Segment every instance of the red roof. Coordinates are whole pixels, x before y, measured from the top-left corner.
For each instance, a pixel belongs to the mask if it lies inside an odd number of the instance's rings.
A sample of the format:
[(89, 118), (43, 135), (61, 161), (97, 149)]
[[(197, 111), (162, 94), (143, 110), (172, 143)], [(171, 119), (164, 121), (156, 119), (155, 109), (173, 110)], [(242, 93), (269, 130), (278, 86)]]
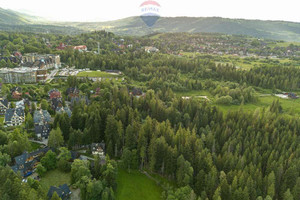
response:
[(54, 91), (50, 93), (50, 99), (56, 98), (60, 98), (61, 97), (61, 93), (58, 91)]
[(87, 46), (85, 45), (81, 45), (79, 46), (74, 46), (74, 48), (72, 49), (79, 50), (86, 50), (87, 48)]

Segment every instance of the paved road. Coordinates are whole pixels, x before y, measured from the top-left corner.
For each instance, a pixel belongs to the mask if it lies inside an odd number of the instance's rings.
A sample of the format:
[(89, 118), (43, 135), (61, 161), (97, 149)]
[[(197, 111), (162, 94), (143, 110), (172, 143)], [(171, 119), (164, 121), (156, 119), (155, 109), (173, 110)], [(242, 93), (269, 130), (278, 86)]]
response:
[(58, 71), (60, 69), (56, 69), (52, 71), (46, 79), (45, 82), (49, 80), (50, 83)]

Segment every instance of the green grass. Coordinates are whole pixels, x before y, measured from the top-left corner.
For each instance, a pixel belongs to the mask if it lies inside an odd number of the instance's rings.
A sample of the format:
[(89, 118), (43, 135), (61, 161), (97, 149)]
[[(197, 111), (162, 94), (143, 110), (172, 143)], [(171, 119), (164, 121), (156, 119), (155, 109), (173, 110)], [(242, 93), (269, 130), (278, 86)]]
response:
[(109, 78), (115, 78), (119, 76), (120, 75), (115, 74), (111, 74), (106, 72), (98, 71), (82, 71), (84, 72), (80, 72), (76, 75), (79, 77), (94, 77)]
[(148, 174), (156, 180), (163, 186), (170, 186), (174, 188), (177, 188), (178, 187), (175, 180), (173, 180), (171, 181), (166, 178), (164, 178), (164, 177), (160, 175), (155, 173), (151, 173), (150, 171), (146, 170)]
[(30, 142), (31, 146), (31, 151), (34, 151), (41, 148), (42, 145), (38, 143), (32, 142)]
[(225, 113), (227, 113), (229, 111), (236, 111), (240, 109), (241, 108), (245, 111), (254, 111), (258, 108), (260, 108), (260, 109), (269, 107), (272, 103), (273, 101), (278, 99), (283, 109), (283, 113), (285, 114), (292, 115), (296, 115), (300, 116), (300, 99), (284, 99), (274, 96), (266, 96), (262, 97), (259, 97), (257, 102), (253, 103), (248, 103), (244, 105), (215, 105), (218, 107)]
[(69, 185), (70, 183), (70, 173), (66, 173), (62, 172), (57, 169), (47, 172), (45, 176), (41, 178), (41, 179), (40, 183), (43, 188), (48, 191), (51, 185), (52, 186), (58, 186), (66, 183), (67, 184)]
[(193, 90), (186, 92), (176, 92), (176, 95), (180, 97), (181, 96), (195, 97), (200, 96), (207, 96), (210, 100), (211, 105), (218, 107), (221, 110), (225, 113), (228, 113), (228, 111), (237, 111), (242, 108), (245, 111), (254, 111), (258, 108), (261, 109), (269, 107), (275, 100), (279, 100), (280, 103), (283, 109), (284, 114), (300, 116), (300, 99), (284, 99), (274, 96), (260, 96), (258, 95), (265, 94), (271, 94), (272, 90), (255, 87), (258, 96), (258, 100), (255, 102), (251, 103), (247, 103), (244, 105), (223, 105), (215, 104), (214, 102), (215, 98), (208, 91), (202, 90)]
[(122, 169), (119, 169), (118, 173), (117, 184), (116, 199), (119, 200), (162, 200), (161, 195), (163, 191), (161, 187), (156, 184), (156, 182), (150, 179), (145, 175), (141, 173), (138, 171), (131, 170), (131, 174)]
[(0, 119), (0, 124), (3, 125), (4, 123), (4, 116), (1, 116)]

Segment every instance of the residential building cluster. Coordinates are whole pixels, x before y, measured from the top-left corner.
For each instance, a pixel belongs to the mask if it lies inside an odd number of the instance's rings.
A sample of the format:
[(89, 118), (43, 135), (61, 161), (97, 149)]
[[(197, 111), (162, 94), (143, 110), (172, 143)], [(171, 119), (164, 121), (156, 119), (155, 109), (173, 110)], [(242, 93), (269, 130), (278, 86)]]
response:
[(26, 54), (21, 57), (21, 60), (18, 68), (4, 68), (0, 69), (0, 79), (1, 77), (3, 83), (34, 83), (44, 81), (47, 79), (48, 74), (48, 70), (52, 68), (57, 68), (61, 66), (60, 60), (60, 56), (58, 55), (48, 54), (42, 55), (34, 53), (29, 53), (31, 54)]

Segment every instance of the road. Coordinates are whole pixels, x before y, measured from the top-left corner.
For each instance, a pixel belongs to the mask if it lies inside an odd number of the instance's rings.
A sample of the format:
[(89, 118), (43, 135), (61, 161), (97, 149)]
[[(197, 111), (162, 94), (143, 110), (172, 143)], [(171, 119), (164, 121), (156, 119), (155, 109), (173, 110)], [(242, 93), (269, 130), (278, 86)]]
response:
[(60, 69), (54, 69), (49, 75), (46, 79), (45, 82), (47, 82), (49, 80), (50, 83), (58, 71)]

